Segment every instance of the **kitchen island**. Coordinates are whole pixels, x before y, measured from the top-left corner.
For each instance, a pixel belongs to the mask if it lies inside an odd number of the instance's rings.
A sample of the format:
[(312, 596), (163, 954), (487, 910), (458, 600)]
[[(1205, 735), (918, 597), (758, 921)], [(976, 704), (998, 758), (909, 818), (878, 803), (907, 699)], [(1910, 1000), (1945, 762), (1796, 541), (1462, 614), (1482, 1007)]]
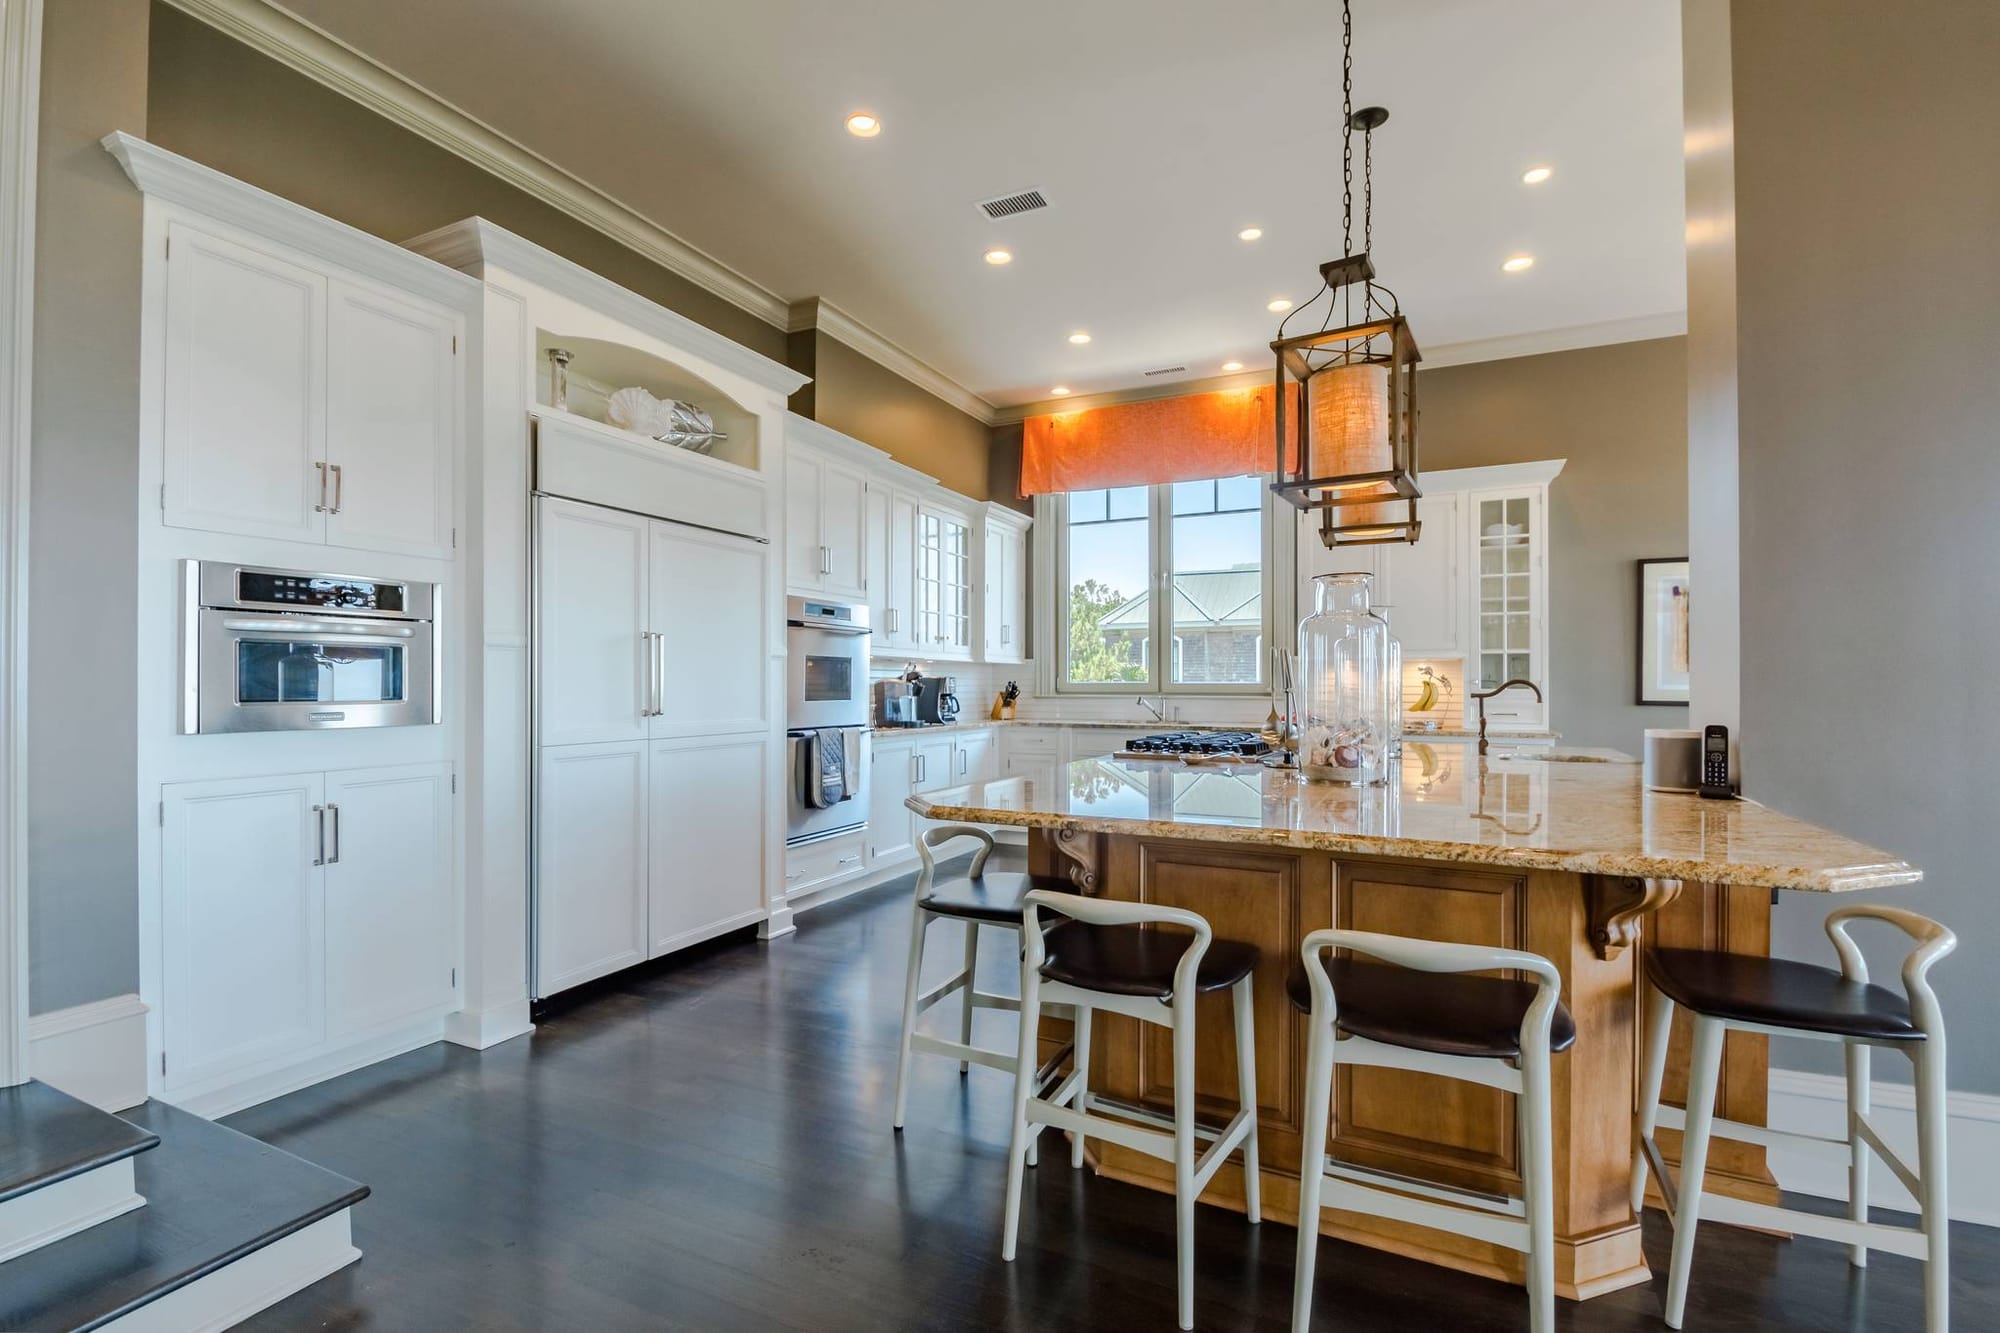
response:
[[(1767, 954), (1774, 890), (1836, 893), (1917, 882), (1921, 872), (1886, 853), (1751, 803), (1645, 792), (1637, 764), (1477, 754), (1471, 744), (1407, 743), (1398, 783), (1367, 789), (1308, 783), (1262, 765), (1099, 759), (912, 796), (908, 807), (928, 819), (1026, 828), (1031, 868), (1087, 893), (1188, 908), (1206, 915), (1218, 935), (1258, 947), (1254, 1003), (1264, 1215), (1289, 1222), (1296, 1218), (1307, 1022), (1288, 1002), (1284, 982), (1306, 932), (1330, 926), (1530, 950), (1556, 963), (1579, 1039), (1553, 1063), (1558, 1291), (1581, 1300), (1649, 1279), (1628, 1194), (1638, 1058), (1637, 956), (1647, 943)], [(1357, 1165), (1494, 1193), (1519, 1193), (1513, 1098), (1492, 1089), (1399, 1070), (1340, 1068), (1326, 1150)], [(1093, 1047), (1092, 1091), (1105, 1099), (1166, 1113), (1173, 1103), (1166, 1030), (1104, 1014)], [(1524, 1278), (1519, 1255), (1483, 1242), (1360, 1215), (1328, 1212), (1325, 1233), (1517, 1283)], [(1199, 1111), (1220, 1124), (1236, 1111), (1230, 1006), (1214, 1003), (1198, 1019)], [(1725, 1053), (1720, 1115), (1763, 1123), (1767, 1069), (1764, 1038), (1732, 1033)], [(1717, 1141), (1709, 1161), (1708, 1188), (1766, 1202), (1776, 1198), (1761, 1148)], [(1104, 1174), (1171, 1192), (1171, 1167), (1113, 1144), (1092, 1142), (1092, 1164)], [(1241, 1169), (1227, 1164), (1203, 1198), (1241, 1209)], [(1688, 1039), (1677, 1023), (1666, 1093), (1680, 1100)], [(1042, 1035), (1052, 1045), (1065, 1036), (1051, 1020)]]

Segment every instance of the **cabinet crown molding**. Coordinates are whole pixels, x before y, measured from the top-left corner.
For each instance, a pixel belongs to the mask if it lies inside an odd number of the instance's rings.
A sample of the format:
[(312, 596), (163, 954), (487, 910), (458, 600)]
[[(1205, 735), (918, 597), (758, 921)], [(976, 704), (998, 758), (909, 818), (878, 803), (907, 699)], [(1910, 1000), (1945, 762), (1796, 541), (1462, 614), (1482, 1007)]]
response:
[(872, 469), (899, 466), (887, 452), (795, 412), (787, 411), (785, 421), (787, 445), (795, 443), (814, 449), (822, 453)]
[(203, 216), (312, 254), (358, 274), (467, 312), (478, 308), (482, 293), (481, 283), (451, 268), (122, 131), (112, 131), (100, 141), (145, 196), (185, 207)]
[(812, 379), (488, 220), (475, 215), (404, 242), (406, 249), (446, 267), (484, 279), (488, 269), (500, 269), (583, 303), (634, 328), (680, 348), (773, 393), (788, 397)]
[(1418, 483), (1423, 494), (1428, 495), (1549, 485), (1562, 472), (1567, 460), (1559, 458), (1526, 462), (1443, 470), (1425, 470), (1420, 474)]

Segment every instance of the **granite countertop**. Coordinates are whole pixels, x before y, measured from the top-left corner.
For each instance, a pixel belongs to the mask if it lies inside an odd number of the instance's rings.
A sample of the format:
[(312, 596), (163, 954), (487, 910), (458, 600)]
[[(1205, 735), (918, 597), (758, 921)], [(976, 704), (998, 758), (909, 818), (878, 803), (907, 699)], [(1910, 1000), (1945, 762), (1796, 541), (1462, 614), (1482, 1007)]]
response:
[[(916, 726), (872, 725), (870, 729), (876, 735), (935, 733), (997, 727), (1059, 727), (1117, 731), (1136, 736), (1175, 731), (1261, 731), (1263, 722), (1228, 723), (1175, 721), (1163, 723), (1147, 718), (1133, 720), (1067, 719), (1039, 717), (1019, 717), (1001, 722), (988, 718), (963, 716), (954, 723)], [(1560, 733), (1547, 730), (1489, 731), (1489, 741), (1495, 745), (1515, 741), (1545, 742), (1560, 739)], [(1405, 740), (1465, 741), (1477, 739), (1477, 730), (1443, 729), (1434, 731), (1404, 732)]]
[(1253, 765), (1185, 765), (1177, 761), (1098, 759), (911, 796), (906, 805), (921, 816), (940, 820), (1308, 848), (1328, 851), (1581, 873), (1839, 892), (1915, 883), (1923, 874), (1891, 854), (1747, 801), (1709, 801), (1692, 794), (1646, 792), (1638, 765), (1628, 762), (1524, 762), (1522, 754), (1478, 756), (1460, 742), (1436, 745), (1406, 740), (1400, 782), (1385, 787), (1359, 788), (1304, 782), (1292, 773)]

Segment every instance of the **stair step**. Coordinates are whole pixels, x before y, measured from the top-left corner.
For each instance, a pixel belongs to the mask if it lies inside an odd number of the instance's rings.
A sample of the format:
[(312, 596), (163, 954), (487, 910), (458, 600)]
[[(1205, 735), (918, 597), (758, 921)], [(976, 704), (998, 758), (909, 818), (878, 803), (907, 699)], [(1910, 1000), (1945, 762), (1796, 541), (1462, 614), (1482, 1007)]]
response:
[[(230, 1265), (338, 1215), (367, 1196), (368, 1187), (241, 1134), (160, 1102), (150, 1101), (122, 1116), (138, 1133), (159, 1145), (134, 1161), (138, 1189), (147, 1205), (6, 1263), (0, 1274), (0, 1329), (81, 1330), (101, 1328), (219, 1273)], [(238, 1319), (261, 1307), (237, 1301)]]
[(99, 1109), (35, 1080), (0, 1089), (0, 1204), (152, 1148), (161, 1140), (150, 1129)]

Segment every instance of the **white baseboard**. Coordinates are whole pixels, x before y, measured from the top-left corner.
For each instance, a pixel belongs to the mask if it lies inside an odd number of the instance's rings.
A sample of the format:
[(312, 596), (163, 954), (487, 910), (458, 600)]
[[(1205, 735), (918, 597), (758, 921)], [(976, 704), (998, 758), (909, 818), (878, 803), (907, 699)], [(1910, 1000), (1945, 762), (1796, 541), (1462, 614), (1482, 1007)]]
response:
[(29, 1021), (29, 1073), (34, 1078), (106, 1111), (120, 1111), (139, 1105), (148, 1098), (146, 1008), (137, 994), (127, 994), (34, 1016)]
[(483, 1010), (464, 1010), (447, 1015), (445, 1022), (445, 1041), (473, 1049), (485, 1049), (535, 1030), (530, 1015), (530, 1002), (525, 998), (520, 1001)]
[[(2000, 1227), (2000, 1096), (1953, 1091), (1947, 1095), (1949, 1162), (1948, 1203), (1953, 1220)], [(1772, 1129), (1834, 1137), (1844, 1136), (1847, 1085), (1842, 1077), (1773, 1068), (1770, 1074), (1768, 1123)], [(1767, 1160), (1782, 1189), (1843, 1200), (1847, 1195), (1847, 1168), (1837, 1159), (1814, 1153), (1771, 1149)], [(1870, 1117), (1891, 1147), (1914, 1166), (1916, 1159), (1916, 1125), (1914, 1091), (1910, 1085), (1874, 1082)], [(1872, 1205), (1914, 1212), (1917, 1205), (1887, 1166), (1877, 1162), (1869, 1174)]]
[(351, 1244), (350, 1210), (344, 1209), (252, 1252), (103, 1326), (109, 1333), (221, 1333), (292, 1294), (358, 1260), (362, 1253)]
[(196, 1083), (175, 1087), (163, 1087), (157, 1094), (161, 1100), (206, 1119), (219, 1119), (244, 1109), (445, 1039), (445, 1020), (441, 1017), (376, 1032), (347, 1045), (292, 1064), (281, 1063), (257, 1073), (234, 1072)]

